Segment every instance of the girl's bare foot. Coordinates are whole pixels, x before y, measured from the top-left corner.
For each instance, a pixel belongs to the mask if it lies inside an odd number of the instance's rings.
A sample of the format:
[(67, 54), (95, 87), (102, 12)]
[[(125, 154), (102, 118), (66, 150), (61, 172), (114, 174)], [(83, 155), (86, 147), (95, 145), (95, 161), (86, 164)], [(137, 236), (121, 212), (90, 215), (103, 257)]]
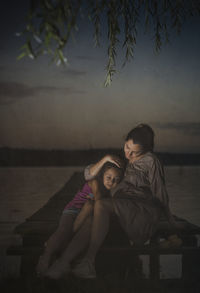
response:
[(72, 271), (73, 274), (78, 277), (88, 279), (96, 278), (96, 272), (94, 264), (88, 259), (85, 258), (81, 260), (81, 262), (76, 265)]
[(57, 280), (67, 275), (70, 271), (70, 269), (71, 269), (69, 264), (65, 262), (65, 264), (62, 260), (58, 259), (60, 260), (56, 260), (48, 269), (45, 273), (44, 276), (51, 279)]

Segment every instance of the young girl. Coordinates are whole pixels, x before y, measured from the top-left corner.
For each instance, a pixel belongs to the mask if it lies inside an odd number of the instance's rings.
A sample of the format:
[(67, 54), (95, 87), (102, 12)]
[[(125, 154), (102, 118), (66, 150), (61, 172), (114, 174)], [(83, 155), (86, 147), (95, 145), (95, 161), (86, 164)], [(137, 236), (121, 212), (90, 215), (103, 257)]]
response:
[(74, 233), (76, 233), (82, 225), (89, 214), (91, 214), (93, 210), (93, 203), (99, 199), (110, 196), (110, 191), (115, 188), (122, 178), (123, 173), (121, 168), (117, 167), (116, 164), (106, 163), (101, 169), (95, 178), (86, 182), (81, 190), (75, 196), (65, 207), (62, 214), (58, 227), (54, 234), (50, 237), (46, 243), (45, 250), (43, 254), (40, 258), (37, 267), (37, 272), (39, 275), (43, 275), (52, 263), (68, 244), (72, 237)]

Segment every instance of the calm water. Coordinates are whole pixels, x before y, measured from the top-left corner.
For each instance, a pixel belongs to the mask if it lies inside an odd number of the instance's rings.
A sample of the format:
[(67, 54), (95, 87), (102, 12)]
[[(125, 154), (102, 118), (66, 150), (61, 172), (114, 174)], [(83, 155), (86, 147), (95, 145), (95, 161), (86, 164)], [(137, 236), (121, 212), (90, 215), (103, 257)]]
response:
[[(49, 198), (55, 194), (69, 179), (73, 172), (83, 170), (83, 167), (58, 167), (42, 168), (0, 168), (0, 246), (1, 250), (0, 257), (0, 277), (4, 277), (8, 275), (17, 275), (19, 271), (20, 258), (16, 257), (7, 257), (5, 253), (6, 247), (17, 242), (20, 242), (20, 238), (12, 233), (15, 226), (22, 222), (36, 211), (47, 202)], [(200, 225), (200, 166), (188, 167), (171, 166), (165, 168), (166, 183), (170, 199), (170, 205), (173, 213), (190, 221), (195, 224)], [(180, 256), (174, 256), (170, 257), (168, 256), (161, 259), (161, 275), (163, 278), (168, 277), (174, 277), (180, 274)], [(145, 259), (144, 264), (144, 270), (148, 275), (147, 264), (149, 259)]]
[(172, 167), (166, 167), (165, 172), (167, 189), (169, 194), (170, 200), (170, 205), (173, 212), (177, 215), (185, 218), (189, 220), (195, 224), (200, 225), (200, 166), (190, 167), (192, 166), (183, 167), (179, 167), (176, 166)]

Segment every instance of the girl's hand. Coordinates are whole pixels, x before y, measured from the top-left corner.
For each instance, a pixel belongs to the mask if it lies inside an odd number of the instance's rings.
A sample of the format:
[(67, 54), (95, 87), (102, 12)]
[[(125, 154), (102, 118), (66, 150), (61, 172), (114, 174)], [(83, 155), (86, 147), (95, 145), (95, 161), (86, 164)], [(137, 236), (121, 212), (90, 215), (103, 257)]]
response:
[(117, 167), (122, 168), (124, 167), (124, 163), (122, 159), (114, 155), (107, 155), (104, 157), (105, 161), (106, 162), (110, 162), (116, 165)]

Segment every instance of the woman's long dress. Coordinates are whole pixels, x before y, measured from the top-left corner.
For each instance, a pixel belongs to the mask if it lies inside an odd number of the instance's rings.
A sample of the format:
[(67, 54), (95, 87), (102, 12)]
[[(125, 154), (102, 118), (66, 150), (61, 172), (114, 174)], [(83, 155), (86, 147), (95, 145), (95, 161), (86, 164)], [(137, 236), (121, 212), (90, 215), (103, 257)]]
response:
[[(127, 234), (130, 240), (137, 245), (145, 243), (152, 235), (156, 228), (162, 214), (171, 217), (169, 210), (169, 203), (168, 196), (165, 184), (163, 167), (156, 155), (148, 151), (145, 155), (133, 163), (129, 163), (126, 168), (123, 180), (118, 185), (112, 193), (114, 198), (112, 198), (116, 214), (122, 227)], [(85, 171), (85, 176), (87, 180), (91, 179), (89, 172), (89, 165)]]

